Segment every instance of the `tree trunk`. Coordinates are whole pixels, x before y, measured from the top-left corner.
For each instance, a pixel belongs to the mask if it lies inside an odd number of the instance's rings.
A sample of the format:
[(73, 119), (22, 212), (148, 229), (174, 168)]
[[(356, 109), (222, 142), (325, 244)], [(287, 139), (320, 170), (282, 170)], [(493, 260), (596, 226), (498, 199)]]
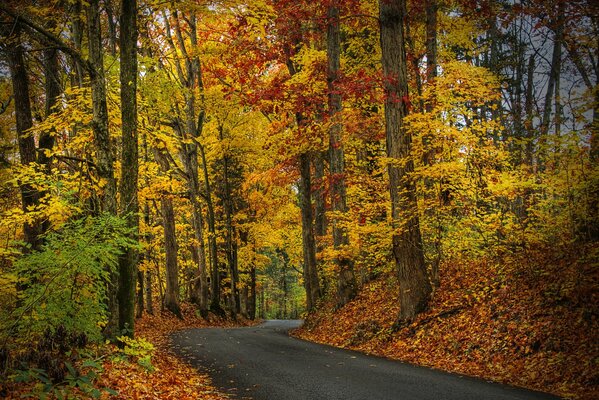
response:
[[(91, 79), (92, 103), (92, 111), (93, 115), (92, 128), (94, 135), (94, 143), (96, 150), (96, 167), (98, 178), (104, 182), (103, 192), (100, 196), (100, 210), (112, 215), (117, 215), (116, 194), (116, 181), (114, 175), (114, 161), (113, 144), (109, 134), (108, 125), (108, 116), (106, 100), (106, 86), (103, 62), (101, 29), (98, 0), (90, 0), (87, 10), (89, 53), (90, 62), (95, 71), (94, 75)], [(119, 308), (117, 296), (119, 282), (118, 271), (110, 269), (107, 290), (108, 321), (103, 334), (110, 339), (114, 339), (118, 336), (119, 318)]]
[(137, 298), (136, 315), (135, 313), (136, 318), (142, 318), (145, 304), (144, 300), (145, 288), (144, 289), (145, 281), (145, 274), (143, 271), (138, 269), (137, 274), (137, 289), (136, 300)]
[(526, 133), (525, 156), (525, 162), (531, 169), (533, 166), (534, 140), (534, 134), (533, 123), (534, 117), (533, 113), (534, 97), (534, 82), (535, 60), (535, 56), (534, 54), (529, 57), (527, 69), (527, 82), (525, 102), (525, 114), (526, 114), (524, 126)]
[(164, 307), (180, 318), (182, 317), (179, 301), (179, 285), (178, 274), (179, 272), (177, 258), (177, 247), (174, 214), (172, 201), (168, 196), (163, 196), (161, 200), (161, 206), (165, 238), (166, 266), (166, 287), (164, 301)]
[[(175, 219), (172, 201), (168, 194), (163, 194), (160, 199), (161, 205), (162, 222), (164, 231), (164, 240), (166, 259), (166, 288), (163, 303), (164, 307), (180, 318), (182, 317), (179, 300), (179, 272), (177, 255), (178, 253), (178, 247), (176, 237), (176, 230)], [(169, 162), (163, 150), (154, 148), (154, 158), (159, 165), (162, 172), (165, 174), (170, 170)]]
[[(224, 192), (223, 201), (225, 214), (226, 248), (227, 263), (229, 267), (231, 284), (232, 308), (232, 314), (236, 314), (240, 312), (240, 295), (238, 287), (239, 279), (236, 252), (236, 235), (232, 220), (233, 214), (234, 213), (231, 189), (229, 175), (229, 157), (224, 154), (223, 161)], [(220, 131), (220, 139), (223, 140), (223, 130), (221, 126)]]
[[(561, 66), (561, 59), (563, 38), (564, 18), (564, 1), (557, 2), (556, 17), (556, 26), (554, 32), (554, 38), (552, 56), (552, 60), (550, 66), (549, 77), (546, 92), (540, 130), (538, 154), (537, 167), (540, 172), (545, 168), (547, 147), (547, 138), (551, 117), (552, 103), (556, 86), (559, 79)], [(559, 92), (554, 95), (559, 96)], [(558, 111), (556, 109), (556, 117)]]
[(145, 278), (146, 282), (144, 287), (145, 289), (146, 311), (150, 314), (153, 315), (154, 313), (154, 309), (152, 293), (152, 273), (150, 269), (148, 269), (145, 273)]
[(394, 232), (393, 237), (393, 253), (396, 264), (400, 286), (400, 297), (401, 309), (398, 319), (399, 324), (412, 320), (419, 313), (426, 309), (431, 289), (426, 272), (417, 209), (417, 204), (414, 185), (409, 176), (413, 169), (413, 162), (410, 157), (411, 143), (411, 135), (405, 130), (403, 118), (408, 114), (407, 106), (408, 100), (407, 71), (403, 27), (405, 0), (380, 0), (380, 35), (385, 95), (385, 127), (388, 157), (392, 159), (388, 167), (390, 191)]
[(316, 258), (316, 249), (313, 228), (313, 217), (311, 199), (311, 185), (310, 158), (307, 153), (303, 153), (299, 156), (300, 178), (300, 202), (302, 225), (302, 232), (303, 254), (304, 261), (303, 265), (304, 285), (306, 292), (306, 307), (308, 312), (313, 311), (316, 304), (321, 295), (318, 280)]
[[(58, 50), (54, 48), (48, 48), (43, 51), (44, 60), (45, 110), (45, 114), (46, 118), (55, 112), (55, 108), (62, 91), (60, 82), (60, 78), (58, 70)], [(47, 173), (51, 172), (51, 157), (46, 154), (45, 150), (51, 152), (54, 146), (54, 136), (48, 131), (40, 132), (38, 162), (45, 167)]]
[(353, 262), (346, 253), (349, 244), (349, 240), (346, 229), (341, 226), (338, 215), (347, 213), (344, 162), (344, 150), (341, 136), (342, 126), (339, 120), (342, 107), (342, 102), (340, 90), (337, 86), (340, 68), (340, 30), (339, 9), (336, 4), (328, 7), (327, 40), (327, 58), (328, 62), (327, 75), (328, 101), (330, 124), (329, 131), (330, 187), (332, 209), (335, 213), (335, 217), (331, 219), (334, 250), (338, 251), (334, 261), (338, 269), (337, 296), (337, 306), (340, 307), (348, 303), (355, 295), (357, 290), (353, 267)]
[[(138, 144), (136, 91), (137, 87), (137, 0), (122, 0), (121, 7), (120, 30), (120, 53), (121, 63), (120, 76), (121, 98), (122, 138), (121, 163), (122, 167), (121, 176), (120, 206), (122, 215), (127, 219), (128, 226), (132, 229), (132, 239), (137, 240), (139, 228), (137, 184), (138, 180)], [(138, 254), (137, 250), (133, 248), (127, 248), (119, 260), (119, 329), (129, 336), (134, 337), (135, 296)]]
[(425, 0), (426, 16), (426, 49), (427, 65), (426, 74), (429, 85), (437, 75), (437, 13), (438, 7), (437, 0)]
[(212, 200), (212, 191), (209, 178), (207, 162), (203, 146), (200, 143), (198, 146), (202, 161), (202, 166), (204, 175), (205, 195), (206, 204), (208, 209), (208, 229), (209, 233), (208, 238), (209, 250), (211, 266), (211, 289), (210, 310), (214, 313), (221, 315), (224, 313), (220, 304), (220, 276), (219, 271), (217, 241), (215, 223), (215, 217), (214, 208)]
[[(26, 166), (37, 161), (35, 142), (34, 136), (27, 131), (33, 126), (33, 124), (29, 94), (29, 85), (24, 55), (24, 49), (22, 43), (17, 43), (7, 48), (8, 60), (12, 83), (15, 106), (16, 126), (20, 160), (22, 165)], [(23, 227), (24, 231), (24, 240), (27, 245), (25, 252), (33, 250), (40, 250), (41, 244), (40, 236), (41, 232), (41, 224), (38, 220), (32, 223), (26, 222)], [(20, 188), (22, 203), (22, 208), (24, 213), (28, 213), (28, 209), (37, 205), (40, 199), (40, 195), (39, 191), (29, 184), (21, 184)]]
[(250, 320), (254, 320), (256, 316), (256, 269), (253, 263), (250, 268), (250, 292), (248, 306), (248, 317)]

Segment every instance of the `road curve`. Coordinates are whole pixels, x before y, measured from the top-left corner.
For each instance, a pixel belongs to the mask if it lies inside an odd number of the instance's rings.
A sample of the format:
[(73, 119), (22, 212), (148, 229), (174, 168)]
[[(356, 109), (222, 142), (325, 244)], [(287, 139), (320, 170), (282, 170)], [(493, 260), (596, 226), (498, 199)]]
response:
[(496, 400), (557, 399), (552, 396), (422, 367), (304, 341), (287, 336), (287, 331), (300, 325), (301, 321), (270, 320), (258, 326), (228, 329), (217, 328), (193, 329), (177, 332), (172, 337), (173, 349), (182, 358), (196, 367), (209, 373), (215, 384), (235, 398), (261, 400), (429, 400), (474, 400), (489, 399)]

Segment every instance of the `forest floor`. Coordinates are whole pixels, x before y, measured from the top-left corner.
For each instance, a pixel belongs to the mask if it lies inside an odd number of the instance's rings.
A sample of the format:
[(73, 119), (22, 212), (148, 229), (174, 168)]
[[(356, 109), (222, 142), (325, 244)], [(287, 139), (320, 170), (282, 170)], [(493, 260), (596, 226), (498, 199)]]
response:
[(170, 349), (170, 336), (173, 332), (184, 329), (204, 327), (224, 327), (247, 326), (257, 323), (239, 318), (235, 321), (218, 317), (212, 314), (206, 319), (199, 317), (196, 313), (197, 308), (190, 304), (182, 303), (182, 309), (184, 320), (179, 319), (169, 312), (159, 312), (155, 315), (144, 314), (142, 318), (137, 320), (136, 331), (136, 338), (143, 338), (154, 345), (152, 364), (156, 371), (151, 372), (142, 366), (131, 363), (116, 362), (112, 360), (105, 362), (103, 366), (104, 371), (99, 382), (100, 386), (108, 387), (118, 392), (118, 396), (110, 396), (110, 399), (123, 399), (194, 400), (198, 399), (215, 400), (228, 399), (229, 397), (215, 388), (207, 374), (198, 371), (175, 356)]
[(325, 302), (318, 312), (308, 317), (306, 323), (292, 334), (301, 338), (430, 367), (551, 393), (567, 398), (599, 399), (599, 269), (594, 264), (570, 261), (580, 259), (580, 254), (589, 254), (593, 249), (576, 249), (584, 252), (562, 253), (538, 249), (527, 257), (503, 258), (501, 262), (449, 263), (443, 266), (440, 286), (433, 295), (429, 310), (421, 315), (411, 324), (394, 332), (392, 328), (399, 310), (399, 298), (396, 279), (392, 274), (383, 275), (365, 285), (354, 300), (335, 312), (334, 302)]
[[(136, 340), (149, 342), (153, 347), (150, 363), (137, 362), (145, 353), (142, 348), (124, 356), (123, 351), (112, 345), (103, 345), (93, 349), (96, 361), (100, 360), (100, 371), (92, 386), (100, 389), (99, 398), (115, 400), (188, 400), (195, 399), (218, 400), (230, 398), (215, 388), (207, 374), (201, 373), (175, 356), (170, 349), (170, 336), (173, 332), (184, 329), (200, 327), (225, 327), (248, 326), (258, 322), (242, 319), (234, 320), (217, 317), (210, 313), (206, 320), (197, 315), (195, 306), (183, 303), (182, 308), (184, 319), (182, 320), (170, 313), (157, 311), (155, 315), (144, 314), (142, 318), (136, 320)], [(40, 387), (30, 383), (4, 388), (7, 399), (17, 399), (22, 398), (39, 399), (43, 392)], [(75, 388), (71, 388), (67, 398), (98, 398)], [(48, 395), (48, 399), (59, 398), (57, 390)], [(80, 361), (77, 366), (82, 373), (87, 370)]]

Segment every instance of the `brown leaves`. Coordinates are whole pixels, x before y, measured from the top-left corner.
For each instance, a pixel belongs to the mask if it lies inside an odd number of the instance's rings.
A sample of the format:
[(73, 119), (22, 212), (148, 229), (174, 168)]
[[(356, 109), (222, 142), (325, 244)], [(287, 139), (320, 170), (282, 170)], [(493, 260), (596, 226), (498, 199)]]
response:
[(137, 321), (136, 328), (137, 332), (136, 336), (144, 338), (154, 344), (155, 351), (151, 361), (156, 370), (152, 373), (138, 365), (122, 362), (108, 361), (104, 363), (105, 372), (102, 377), (100, 384), (114, 389), (119, 392), (119, 396), (113, 399), (155, 399), (165, 400), (226, 399), (227, 397), (212, 386), (209, 377), (205, 374), (199, 372), (175, 357), (169, 350), (169, 335), (177, 330), (195, 327), (250, 325), (251, 321), (240, 320), (236, 322), (216, 317), (211, 313), (207, 321), (197, 316), (195, 312), (195, 307), (189, 304), (182, 303), (183, 321), (168, 312), (159, 313), (155, 316), (147, 315)]
[[(599, 277), (597, 270), (578, 265), (570, 260), (576, 257), (548, 257), (550, 249), (539, 250), (537, 255), (528, 254), (526, 259), (445, 264), (442, 270), (441, 286), (435, 293), (429, 311), (419, 316), (412, 324), (393, 333), (391, 327), (399, 311), (396, 280), (388, 276), (365, 285), (355, 300), (335, 313), (329, 304), (310, 319), (303, 328), (294, 333), (302, 338), (402, 360), (417, 364), (484, 378), (570, 397), (585, 399), (597, 398), (599, 394), (599, 376), (596, 365), (599, 354), (599, 341), (597, 321), (596, 283)], [(575, 290), (571, 290), (573, 276), (577, 276)]]

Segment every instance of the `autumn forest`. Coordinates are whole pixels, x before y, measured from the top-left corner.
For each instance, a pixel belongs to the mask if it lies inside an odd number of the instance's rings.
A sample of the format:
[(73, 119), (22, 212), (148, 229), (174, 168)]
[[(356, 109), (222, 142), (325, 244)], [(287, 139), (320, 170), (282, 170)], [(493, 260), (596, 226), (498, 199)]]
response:
[(0, 7), (0, 397), (59, 398), (220, 398), (209, 377), (171, 354), (169, 334), (184, 328), (253, 325), (269, 319), (304, 319), (304, 325), (291, 333), (294, 337), (575, 398), (599, 397), (599, 7), (593, 0), (249, 0), (5, 0)]

